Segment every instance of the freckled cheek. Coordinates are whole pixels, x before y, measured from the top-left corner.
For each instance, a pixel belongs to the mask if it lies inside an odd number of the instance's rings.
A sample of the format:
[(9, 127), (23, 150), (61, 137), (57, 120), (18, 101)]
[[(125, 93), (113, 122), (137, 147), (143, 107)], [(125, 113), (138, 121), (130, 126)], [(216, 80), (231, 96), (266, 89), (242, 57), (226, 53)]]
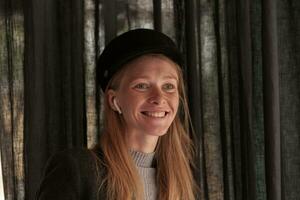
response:
[(175, 106), (174, 110), (175, 108), (175, 113), (177, 113), (179, 106), (179, 101), (177, 101), (173, 104), (175, 105), (174, 108)]
[(126, 97), (121, 100), (123, 100), (121, 104), (122, 108), (123, 106), (124, 111), (132, 114), (136, 112), (136, 111), (140, 105), (142, 101), (142, 100), (139, 96), (133, 95), (127, 95)]
[(171, 98), (170, 101), (170, 106), (172, 106), (173, 111), (176, 113), (178, 109), (179, 105), (179, 97), (173, 97), (175, 98)]

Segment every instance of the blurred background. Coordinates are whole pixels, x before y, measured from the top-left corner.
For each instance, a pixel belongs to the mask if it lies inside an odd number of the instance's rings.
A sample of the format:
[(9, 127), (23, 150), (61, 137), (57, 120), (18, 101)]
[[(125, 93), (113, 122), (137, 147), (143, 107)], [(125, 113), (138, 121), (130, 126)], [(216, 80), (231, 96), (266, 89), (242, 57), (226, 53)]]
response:
[(102, 92), (96, 87), (95, 72), (96, 57), (102, 52), (104, 45), (117, 35), (134, 28), (149, 28), (164, 32), (172, 38), (185, 56), (184, 70), (193, 124), (195, 129), (198, 154), (196, 165), (195, 177), (201, 188), (201, 200), (300, 200), (300, 116), (300, 0), (292, 0), (151, 0), (0, 0), (0, 149), (1, 153), (0, 180), (0, 200), (33, 200), (47, 159), (55, 152), (74, 147), (91, 147), (96, 144), (101, 133), (102, 105)]

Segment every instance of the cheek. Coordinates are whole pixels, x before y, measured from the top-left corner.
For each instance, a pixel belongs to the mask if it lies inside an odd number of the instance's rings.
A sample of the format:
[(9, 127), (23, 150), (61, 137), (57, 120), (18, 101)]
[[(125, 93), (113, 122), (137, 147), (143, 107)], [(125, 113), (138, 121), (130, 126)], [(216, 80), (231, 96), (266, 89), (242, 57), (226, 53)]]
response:
[(179, 94), (177, 92), (175, 99), (174, 97), (174, 101), (178, 108), (179, 103), (180, 99), (179, 101), (180, 97), (179, 99)]
[(176, 114), (177, 113), (179, 106), (179, 101), (178, 99), (175, 103), (176, 110)]
[(125, 110), (131, 111), (135, 110), (135, 108), (139, 105), (140, 101), (141, 101), (139, 96), (137, 95), (130, 95), (128, 92), (125, 96), (124, 94), (120, 100), (120, 103), (121, 107)]
[(176, 96), (171, 99), (171, 104), (173, 108), (175, 113), (177, 112), (179, 105), (179, 96)]

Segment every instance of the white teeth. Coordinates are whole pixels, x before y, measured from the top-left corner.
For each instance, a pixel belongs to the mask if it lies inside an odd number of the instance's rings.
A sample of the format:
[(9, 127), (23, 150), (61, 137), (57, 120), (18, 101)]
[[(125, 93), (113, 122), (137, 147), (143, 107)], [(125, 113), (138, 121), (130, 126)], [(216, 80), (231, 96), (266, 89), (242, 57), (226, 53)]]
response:
[(164, 117), (166, 113), (164, 112), (142, 112), (147, 115), (147, 116), (160, 118)]

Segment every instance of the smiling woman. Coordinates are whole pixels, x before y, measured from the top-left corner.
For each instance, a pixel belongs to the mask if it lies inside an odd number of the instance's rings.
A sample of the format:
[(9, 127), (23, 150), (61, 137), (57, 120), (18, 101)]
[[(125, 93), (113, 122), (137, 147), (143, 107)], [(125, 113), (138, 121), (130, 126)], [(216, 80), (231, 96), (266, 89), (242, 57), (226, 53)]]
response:
[(156, 146), (159, 136), (166, 134), (177, 113), (179, 103), (177, 66), (173, 62), (163, 55), (145, 55), (138, 58), (126, 65), (118, 84), (108, 90), (108, 101), (112, 109), (116, 109), (116, 103), (120, 108), (125, 122), (126, 136), (129, 140), (128, 141), (133, 149), (144, 152), (153, 152)]
[(111, 41), (98, 59), (97, 74), (100, 85), (105, 95), (104, 128), (99, 144), (91, 150), (75, 149), (65, 151), (54, 156), (49, 161), (37, 196), (38, 200), (58, 199), (87, 200), (97, 199), (152, 200), (194, 200), (197, 188), (192, 174), (193, 156), (193, 146), (190, 138), (189, 115), (181, 69), (181, 55), (174, 43), (169, 37), (157, 31), (146, 29), (136, 29), (123, 34)]

